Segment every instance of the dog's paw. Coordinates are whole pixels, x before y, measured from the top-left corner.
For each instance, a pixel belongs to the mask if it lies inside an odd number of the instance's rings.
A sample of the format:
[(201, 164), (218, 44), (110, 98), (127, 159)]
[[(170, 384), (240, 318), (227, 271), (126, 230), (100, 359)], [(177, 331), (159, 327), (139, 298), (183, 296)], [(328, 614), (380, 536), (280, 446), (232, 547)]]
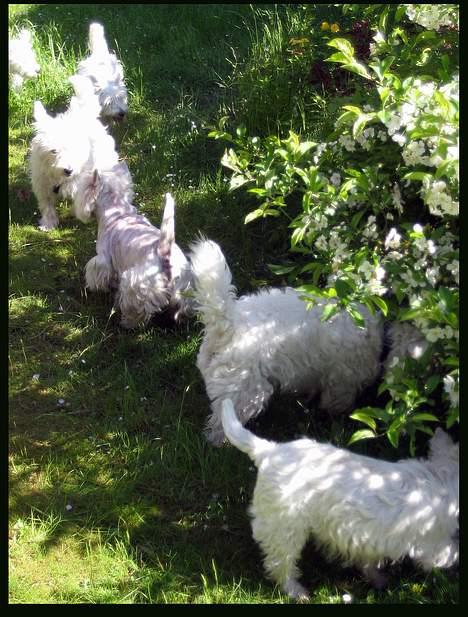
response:
[(306, 602), (310, 600), (309, 594), (305, 588), (296, 580), (290, 579), (283, 586), (284, 591), (291, 597), (295, 599), (298, 602)]
[(55, 229), (58, 225), (59, 221), (57, 216), (50, 215), (48, 216), (44, 216), (40, 219), (38, 228), (42, 231), (47, 231), (45, 232)]

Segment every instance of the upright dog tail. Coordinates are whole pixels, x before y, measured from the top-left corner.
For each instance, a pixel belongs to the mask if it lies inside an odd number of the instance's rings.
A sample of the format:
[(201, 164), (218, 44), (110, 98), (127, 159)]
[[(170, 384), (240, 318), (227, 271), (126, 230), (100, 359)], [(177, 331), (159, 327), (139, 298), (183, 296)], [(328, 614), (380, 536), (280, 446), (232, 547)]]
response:
[(236, 414), (232, 401), (229, 399), (224, 399), (222, 405), (222, 423), (225, 434), (230, 443), (246, 454), (258, 465), (261, 456), (270, 451), (275, 447), (275, 443), (269, 441), (258, 437), (248, 430), (243, 427)]
[(165, 193), (165, 206), (163, 214), (163, 218), (160, 229), (160, 236), (157, 251), (167, 275), (171, 279), (170, 264), (171, 253), (175, 240), (175, 203), (174, 199), (170, 193)]
[(68, 81), (72, 84), (75, 94), (70, 101), (69, 109), (72, 111), (79, 111), (84, 112), (95, 118), (99, 117), (101, 109), (98, 96), (96, 96), (93, 83), (90, 78), (78, 74), (71, 76)]
[(196, 309), (205, 325), (209, 323), (214, 328), (220, 331), (230, 327), (230, 319), (236, 298), (236, 290), (232, 283), (232, 276), (221, 249), (215, 242), (202, 238), (190, 247), (191, 251), (190, 256), (194, 281), (194, 296)]
[(89, 31), (89, 39), (88, 43), (91, 54), (104, 55), (109, 54), (108, 46), (106, 40), (103, 26), (100, 24), (95, 22), (90, 24)]

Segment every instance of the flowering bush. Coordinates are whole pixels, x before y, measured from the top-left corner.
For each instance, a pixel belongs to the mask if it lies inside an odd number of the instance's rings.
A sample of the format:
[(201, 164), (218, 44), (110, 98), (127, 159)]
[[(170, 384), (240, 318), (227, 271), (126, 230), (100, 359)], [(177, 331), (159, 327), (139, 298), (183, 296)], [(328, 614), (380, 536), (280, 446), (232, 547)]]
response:
[[(360, 20), (347, 37), (331, 38), (327, 45), (334, 51), (327, 60), (354, 74), (355, 85), (352, 103), (344, 105), (333, 132), (320, 142), (304, 141), (292, 130), (287, 137), (250, 137), (241, 126), (233, 136), (221, 126), (210, 135), (231, 141), (234, 147), (227, 150), (221, 163), (233, 171), (230, 188), (244, 186), (259, 198), (260, 205), (246, 216), (246, 223), (257, 218), (284, 214), (290, 217), (291, 251), (306, 258), (272, 268), (275, 273), (288, 276), (290, 283), (298, 285), (311, 303), (314, 296), (334, 298), (338, 301), (329, 305), (322, 318), (329, 319), (340, 306), (349, 312), (359, 326), (364, 324), (355, 304), (364, 303), (371, 311), (379, 310), (391, 320), (412, 321), (425, 336), (429, 344), (423, 358), (395, 365), (378, 393), (388, 392), (385, 407), (365, 407), (350, 416), (368, 427), (355, 433), (352, 440), (372, 437), (385, 433), (396, 448), (402, 434), (410, 435), (410, 448), (413, 453), (417, 430), (431, 434), (430, 423), (443, 420), (449, 428), (458, 418), (458, 290), (459, 286), (458, 231), (459, 144), (458, 129), (458, 5), (342, 5), (348, 19), (360, 15)], [(364, 33), (367, 41), (356, 54), (354, 33)], [(292, 205), (300, 199), (300, 213), (292, 213)]]

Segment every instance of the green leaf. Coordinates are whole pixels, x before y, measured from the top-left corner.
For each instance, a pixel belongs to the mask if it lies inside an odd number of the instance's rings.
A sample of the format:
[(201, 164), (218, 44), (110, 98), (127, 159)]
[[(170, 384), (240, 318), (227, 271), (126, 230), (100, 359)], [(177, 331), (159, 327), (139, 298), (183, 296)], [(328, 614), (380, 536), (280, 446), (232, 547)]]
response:
[(376, 434), (371, 430), (367, 429), (362, 429), (357, 431), (352, 435), (347, 444), (348, 446), (356, 442), (364, 439), (368, 439), (375, 438)]
[(231, 147), (229, 150), (225, 150), (223, 157), (221, 159), (221, 164), (226, 167), (236, 172), (240, 172), (239, 161), (237, 156), (234, 150)]
[(371, 296), (371, 301), (380, 309), (384, 316), (387, 316), (388, 312), (388, 308), (387, 304), (381, 297), (377, 296)]
[(350, 315), (354, 322), (358, 327), (363, 328), (365, 327), (365, 321), (363, 317), (360, 312), (351, 305), (347, 305), (346, 309)]
[(247, 190), (248, 193), (252, 193), (263, 197), (267, 194), (267, 191), (265, 189), (261, 188), (252, 188)]
[(335, 288), (339, 297), (344, 298), (348, 296), (349, 294), (353, 292), (353, 287), (346, 281), (342, 279), (337, 279), (335, 282)]
[(419, 413), (409, 416), (409, 417), (412, 422), (431, 421), (439, 422), (439, 418), (431, 414), (427, 413)]
[(295, 270), (296, 266), (294, 265), (289, 266), (283, 265), (281, 265), (267, 264), (272, 273), (276, 275), (281, 275), (288, 274)]
[(327, 321), (329, 319), (335, 314), (337, 313), (338, 309), (338, 305), (336, 304), (326, 304), (324, 308), (322, 313), (321, 320), (323, 322)]
[(263, 216), (263, 210), (261, 209), (256, 209), (248, 214), (245, 218), (244, 220), (244, 224), (248, 224), (254, 220)]
[(353, 113), (358, 116), (362, 114), (362, 109), (356, 106), (350, 105), (344, 105), (342, 108)]
[(399, 431), (395, 430), (388, 429), (387, 432), (387, 437), (394, 448), (398, 448), (399, 438)]
[(374, 115), (372, 114), (361, 114), (356, 120), (353, 125), (353, 137), (355, 138), (359, 136), (362, 132), (368, 122), (373, 119)]
[(371, 76), (364, 65), (358, 62), (354, 61), (354, 62), (348, 64), (344, 64), (342, 68), (349, 70), (349, 71), (359, 75), (369, 80), (371, 80)]
[(438, 375), (432, 375), (427, 381), (425, 384), (425, 390), (427, 394), (431, 394), (439, 384), (440, 382), (440, 376)]
[(235, 190), (242, 186), (251, 181), (250, 179), (239, 175), (235, 175), (231, 177), (229, 185), (229, 189), (231, 190)]
[(371, 428), (376, 431), (376, 424), (375, 420), (366, 414), (362, 412), (354, 412), (354, 413), (350, 415), (350, 418), (357, 420), (366, 424)]
[(417, 308), (415, 309), (410, 309), (404, 312), (399, 316), (399, 320), (401, 321), (405, 321), (413, 319), (416, 317), (420, 316), (424, 313), (424, 309), (422, 308)]
[(335, 38), (327, 43), (328, 46), (333, 47), (337, 49), (350, 59), (354, 57), (354, 49), (351, 43), (347, 40), (343, 38)]
[(422, 181), (426, 178), (431, 178), (432, 176), (431, 174), (424, 172), (418, 171), (414, 171), (416, 172), (410, 172), (404, 175), (403, 178), (405, 180), (417, 180)]
[(349, 62), (349, 57), (345, 56), (342, 52), (336, 52), (329, 57), (324, 61), (329, 62), (334, 62), (344, 64)]

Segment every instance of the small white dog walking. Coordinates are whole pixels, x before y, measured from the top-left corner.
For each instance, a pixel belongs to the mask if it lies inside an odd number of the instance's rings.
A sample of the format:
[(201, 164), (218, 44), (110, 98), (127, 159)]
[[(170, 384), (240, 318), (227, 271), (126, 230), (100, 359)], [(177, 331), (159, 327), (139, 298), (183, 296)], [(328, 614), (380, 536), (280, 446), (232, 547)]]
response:
[(121, 311), (121, 325), (126, 328), (133, 328), (147, 323), (154, 314), (168, 309), (173, 312), (175, 320), (190, 313), (191, 300), (184, 295), (191, 283), (191, 274), (188, 260), (175, 242), (175, 228), (174, 199), (168, 192), (165, 197), (165, 207), (161, 229), (156, 228), (146, 217), (138, 213), (132, 202), (133, 194), (130, 174), (126, 164), (122, 162), (109, 171), (90, 174), (83, 179), (78, 195), (80, 210), (90, 215), (94, 212), (98, 221), (98, 238), (96, 246), (97, 255), (86, 264), (86, 284), (89, 289), (109, 291), (114, 286), (117, 290), (115, 303)]
[(340, 556), (347, 565), (357, 565), (366, 577), (378, 586), (383, 586), (385, 579), (378, 569), (388, 560), (397, 561), (408, 555), (427, 572), (434, 568), (447, 568), (458, 562), (459, 550), (458, 530), (459, 500), (459, 448), (443, 430), (437, 429), (431, 440), (428, 460), (406, 459), (394, 463), (359, 455), (337, 447), (305, 438), (286, 443), (277, 443), (258, 438), (242, 426), (229, 399), (223, 402), (222, 420), (225, 432), (230, 442), (250, 457), (259, 470), (250, 511), (253, 535), (265, 554), (264, 565), (269, 576), (291, 597), (302, 600), (308, 599), (308, 592), (297, 580), (300, 575), (297, 564), (306, 541), (311, 537), (332, 556)]
[(128, 93), (125, 85), (123, 68), (121, 62), (117, 59), (116, 55), (109, 52), (103, 26), (98, 23), (91, 23), (89, 29), (89, 39), (88, 43), (90, 55), (78, 64), (77, 73), (90, 79), (101, 106), (101, 114), (104, 119), (111, 118), (118, 121), (124, 119), (128, 111)]
[(207, 424), (207, 438), (217, 446), (225, 439), (221, 421), (221, 403), (224, 398), (230, 397), (243, 424), (263, 410), (276, 389), (286, 392), (307, 394), (310, 398), (320, 394), (320, 407), (334, 413), (345, 411), (351, 407), (359, 391), (377, 378), (381, 367), (379, 360), (383, 342), (383, 328), (379, 316), (371, 316), (363, 306), (361, 312), (366, 321), (366, 328), (359, 329), (346, 312), (339, 312), (328, 321), (322, 322), (323, 300), (309, 310), (297, 291), (291, 288), (267, 288), (253, 294), (237, 297), (223, 253), (217, 244), (211, 241), (202, 240), (192, 246), (190, 256), (193, 270), (195, 307), (204, 325), (204, 336), (197, 359), (197, 365), (203, 376), (212, 411)]
[(11, 86), (16, 90), (20, 89), (25, 79), (36, 77), (40, 70), (32, 45), (32, 37), (31, 32), (25, 28), (20, 31), (16, 37), (9, 39), (9, 75), (11, 79)]
[[(79, 177), (87, 170), (112, 168), (119, 160), (114, 141), (98, 118), (100, 111), (100, 106), (89, 79), (76, 75), (70, 78), (76, 94), (71, 99), (68, 110), (53, 117), (48, 114), (40, 101), (34, 103), (34, 120), (35, 135), (31, 143), (30, 168), (32, 188), (38, 202), (41, 215), (39, 227), (45, 231), (53, 229), (59, 224), (55, 206), (59, 197), (75, 200)], [(79, 220), (87, 220), (74, 201), (73, 213)]]

